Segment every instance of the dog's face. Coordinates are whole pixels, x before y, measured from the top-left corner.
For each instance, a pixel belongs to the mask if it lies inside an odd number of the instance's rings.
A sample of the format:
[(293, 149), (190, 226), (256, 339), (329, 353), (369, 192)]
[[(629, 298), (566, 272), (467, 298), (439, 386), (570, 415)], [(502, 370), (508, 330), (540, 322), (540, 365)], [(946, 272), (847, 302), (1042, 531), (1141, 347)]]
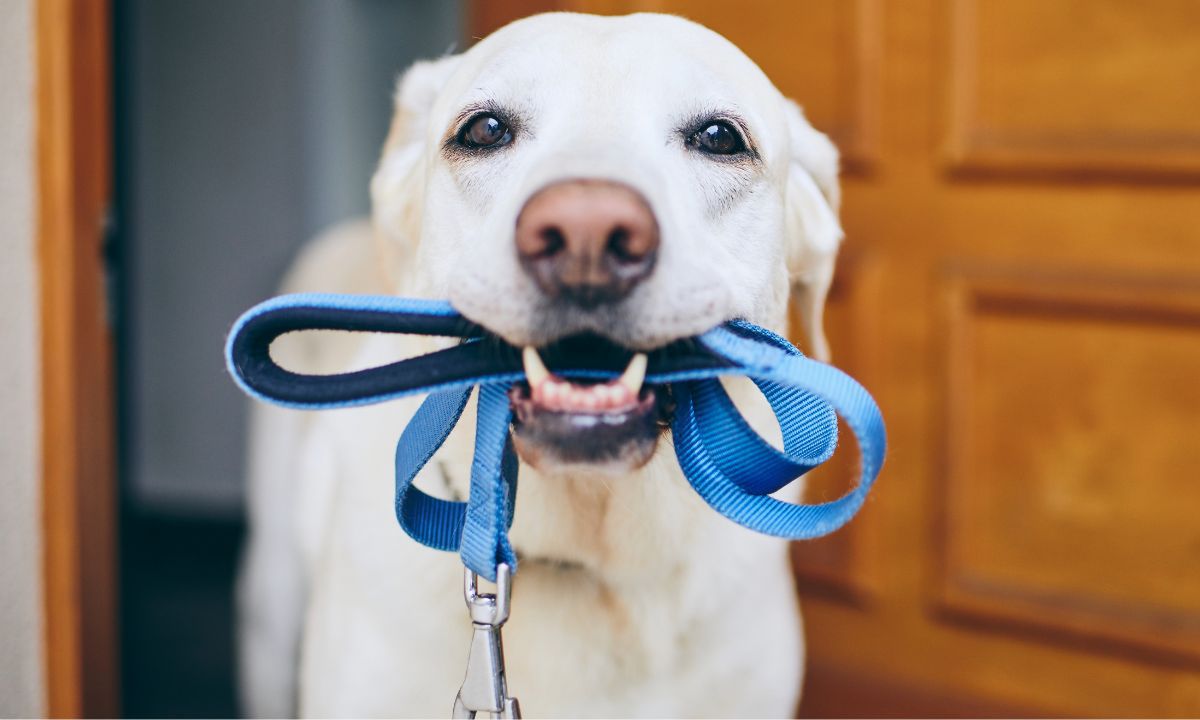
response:
[[(646, 14), (612, 18), (551, 13), (513, 23), (463, 54), (417, 65), (406, 74), (397, 97), (397, 113), (372, 190), (378, 231), (398, 253), (411, 290), (449, 299), (464, 315), (515, 346), (523, 348), (530, 382), (513, 391), (518, 449), (533, 464), (606, 463), (624, 468), (646, 462), (670, 408), (668, 388), (642, 387), (643, 352), (705, 331), (735, 316), (781, 329), (790, 288), (798, 287), (811, 344), (818, 355), (825, 353), (819, 318), (838, 242), (836, 151), (743, 53), (716, 33), (677, 17)], [(566, 381), (546, 371), (542, 358), (562, 344), (622, 351), (630, 366), (619, 381), (588, 385)]]

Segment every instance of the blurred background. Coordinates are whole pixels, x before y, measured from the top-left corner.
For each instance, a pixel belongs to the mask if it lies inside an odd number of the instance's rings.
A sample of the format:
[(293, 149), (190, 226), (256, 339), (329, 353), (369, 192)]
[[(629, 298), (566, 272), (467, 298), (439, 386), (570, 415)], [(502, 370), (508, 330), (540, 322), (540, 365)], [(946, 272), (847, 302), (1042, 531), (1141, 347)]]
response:
[(249, 306), (272, 295), (299, 246), (329, 225), (369, 213), (367, 189), (391, 118), (392, 94), (398, 74), (413, 61), (463, 49), (464, 6), (445, 0), (113, 0), (115, 218), (113, 244), (118, 314), (117, 353), (121, 506), (121, 701), (127, 716), (234, 716), (232, 582), (243, 532), (243, 482), (247, 400), (228, 380), (218, 352), (232, 320)]
[[(69, 538), (119, 541), (105, 561), (113, 571), (82, 579), (83, 657), (120, 658), (118, 672), (81, 663), (82, 705), (55, 705), (56, 673), (48, 673), (50, 707), (141, 716), (236, 715), (231, 590), (244, 529), (242, 483), (247, 403), (225, 376), (219, 351), (229, 324), (244, 308), (270, 295), (299, 245), (330, 224), (368, 213), (367, 184), (388, 124), (394, 79), (411, 60), (461, 49), (511, 19), (542, 10), (677, 12), (718, 30), (742, 47), (843, 151), (845, 245), (826, 320), (836, 362), (873, 390), (889, 423), (889, 457), (877, 490), (859, 519), (832, 537), (794, 547), (793, 557), (810, 641), (803, 716), (1200, 716), (1200, 76), (1200, 1), (1184, 0), (343, 0), (112, 0), (72, 11), (110, 38), (89, 56), (112, 64), (91, 89), (111, 120), (107, 194), (102, 262), (115, 363), (93, 371), (115, 391), (97, 422), (113, 435), (113, 492), (83, 507)], [(818, 501), (842, 493), (855, 474), (844, 457), (815, 473), (808, 495)], [(50, 562), (45, 594), (50, 669), (62, 651), (54, 640), (56, 584)], [(33, 0), (5, 0), (6, 23), (33, 23)], [(0, 124), (0, 142), (32, 131), (18, 114)], [(3, 318), (5, 332), (29, 346), (32, 326)], [(111, 613), (88, 604), (109, 594), (120, 599)], [(113, 498), (116, 530), (97, 520)], [(97, 684), (120, 678), (116, 693), (86, 689)], [(46, 529), (50, 557), (59, 537)]]

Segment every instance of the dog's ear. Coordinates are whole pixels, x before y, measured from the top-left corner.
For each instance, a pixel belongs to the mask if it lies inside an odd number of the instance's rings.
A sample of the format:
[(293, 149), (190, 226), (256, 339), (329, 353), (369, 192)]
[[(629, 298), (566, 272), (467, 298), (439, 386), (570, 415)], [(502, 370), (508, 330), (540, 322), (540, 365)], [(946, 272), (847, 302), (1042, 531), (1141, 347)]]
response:
[(412, 258), (419, 240), (427, 161), (430, 112), (438, 94), (458, 65), (461, 55), (449, 55), (438, 59), (414, 63), (399, 79), (394, 98), (394, 114), (379, 165), (371, 181), (372, 216), (377, 240), (384, 264), (394, 270), (392, 280), (399, 280), (399, 271), (412, 265)]
[(837, 253), (843, 234), (838, 218), (840, 200), (838, 151), (829, 138), (811, 126), (798, 105), (788, 99), (785, 106), (791, 151), (785, 202), (786, 261), (792, 289), (811, 353), (818, 359), (828, 360), (830, 353), (823, 326), (823, 314), (826, 296), (832, 280)]

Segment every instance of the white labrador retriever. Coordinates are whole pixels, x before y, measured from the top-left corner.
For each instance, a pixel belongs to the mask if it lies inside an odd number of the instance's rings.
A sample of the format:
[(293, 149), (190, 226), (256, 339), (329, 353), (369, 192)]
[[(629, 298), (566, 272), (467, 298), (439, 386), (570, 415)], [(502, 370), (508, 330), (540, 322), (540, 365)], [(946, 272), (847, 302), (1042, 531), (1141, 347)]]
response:
[[(617, 17), (548, 13), (509, 25), (462, 54), (417, 64), (401, 80), (393, 125), (373, 184), (373, 229), (347, 227), (314, 244), (299, 261), (286, 288), (448, 298), (468, 317), (517, 347), (539, 348), (567, 336), (590, 332), (635, 350), (651, 349), (738, 316), (784, 331), (790, 292), (796, 292), (811, 349), (823, 357), (822, 308), (840, 238), (836, 149), (741, 51), (717, 34), (678, 17), (648, 14)], [(756, 535), (716, 515), (691, 491), (669, 448), (669, 388), (643, 387), (636, 361), (622, 382), (592, 387), (547, 376), (532, 349), (525, 353), (532, 383), (513, 395), (516, 440), (523, 465), (513, 541), (521, 559), (506, 638), (509, 687), (529, 716), (784, 716), (794, 712), (803, 675), (802, 629), (784, 542)], [(261, 715), (370, 716), (446, 716), (462, 680), (471, 627), (462, 600), (462, 567), (455, 556), (422, 547), (402, 534), (393, 515), (392, 456), (395, 441), (419, 399), (359, 409), (307, 414), (270, 408), (256, 410), (251, 471), (252, 532), (241, 584), (244, 699), (250, 712)], [(432, 349), (426, 339), (285, 338), (277, 349), (285, 364), (311, 371), (334, 371), (386, 362)], [(419, 481), (427, 491), (447, 497), (466, 497), (473, 420), (469, 415)], [(614, 429), (601, 435), (580, 430), (603, 412)], [(739, 385), (734, 397), (753, 415), (764, 407)]]

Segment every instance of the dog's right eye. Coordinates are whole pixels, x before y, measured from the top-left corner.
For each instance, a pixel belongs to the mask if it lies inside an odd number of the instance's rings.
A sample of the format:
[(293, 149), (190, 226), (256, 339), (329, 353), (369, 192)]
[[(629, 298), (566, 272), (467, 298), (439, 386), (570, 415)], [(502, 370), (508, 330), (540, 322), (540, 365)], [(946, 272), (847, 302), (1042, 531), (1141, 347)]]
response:
[(506, 145), (512, 141), (513, 135), (511, 129), (503, 122), (492, 114), (482, 114), (469, 119), (457, 136), (458, 143), (464, 147), (477, 149), (498, 147)]
[(688, 144), (709, 155), (720, 155), (724, 156), (740, 154), (746, 152), (746, 146), (741, 135), (730, 123), (723, 121), (712, 121), (693, 133), (687, 140)]

